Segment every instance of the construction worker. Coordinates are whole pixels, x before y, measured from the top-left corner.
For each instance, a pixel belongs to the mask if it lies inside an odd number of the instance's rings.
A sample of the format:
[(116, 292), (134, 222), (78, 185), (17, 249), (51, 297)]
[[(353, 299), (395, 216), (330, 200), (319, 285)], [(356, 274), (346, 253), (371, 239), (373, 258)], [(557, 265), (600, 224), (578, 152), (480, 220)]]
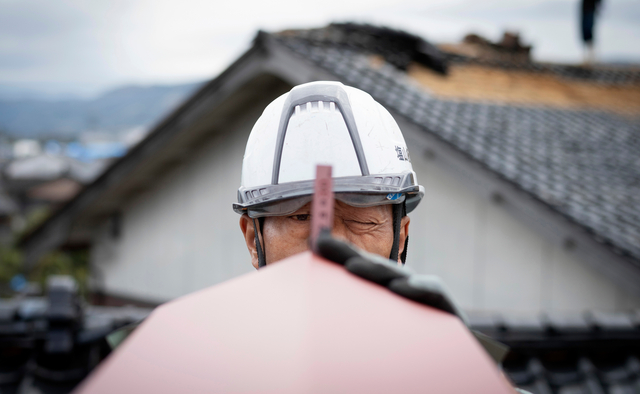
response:
[[(381, 285), (389, 285), (389, 280), (399, 274), (391, 263), (403, 265), (406, 261), (410, 220), (407, 214), (416, 207), (424, 195), (424, 188), (417, 183), (406, 144), (399, 127), (386, 109), (365, 92), (336, 82), (313, 82), (297, 86), (268, 105), (254, 126), (248, 140), (243, 161), (241, 186), (238, 190), (238, 201), (232, 208), (241, 215), (240, 225), (253, 265), (257, 269), (309, 249), (311, 205), (317, 164), (332, 165), (333, 187), (335, 195), (333, 226), (330, 235), (323, 233), (316, 242), (316, 250), (321, 256), (345, 266), (350, 272)], [(439, 279), (434, 276), (413, 275), (403, 286), (390, 289), (396, 293), (455, 315), (466, 323), (466, 317)], [(476, 333), (476, 338), (498, 362), (504, 355), (504, 347)]]
[(247, 142), (243, 165), (241, 186), (238, 191), (238, 201), (233, 210), (242, 214), (240, 224), (254, 267), (259, 268), (308, 249), (311, 198), (316, 164), (329, 164), (333, 167), (335, 206), (333, 236), (367, 251), (404, 264), (410, 220), (406, 214), (415, 208), (424, 194), (424, 188), (418, 184), (412, 168), (407, 147), (401, 132), (390, 113), (365, 92), (336, 82), (312, 82), (294, 88), (271, 103), (256, 123)]
[[(241, 214), (240, 225), (254, 267), (259, 268), (309, 249), (311, 200), (313, 196), (316, 164), (330, 164), (333, 169), (333, 189), (335, 193), (335, 207), (331, 236), (323, 238), (318, 251), (323, 257), (343, 264), (350, 258), (357, 257), (377, 264), (388, 265), (390, 260), (401, 266), (406, 260), (410, 219), (407, 214), (416, 207), (424, 195), (424, 188), (419, 185), (411, 164), (408, 150), (400, 129), (388, 111), (365, 92), (336, 82), (313, 82), (297, 86), (268, 105), (254, 126), (248, 139), (243, 162), (241, 186), (238, 191), (238, 202), (232, 206), (236, 212)], [(436, 276), (420, 278), (421, 291), (425, 291), (430, 305), (454, 314), (465, 320), (464, 315)]]

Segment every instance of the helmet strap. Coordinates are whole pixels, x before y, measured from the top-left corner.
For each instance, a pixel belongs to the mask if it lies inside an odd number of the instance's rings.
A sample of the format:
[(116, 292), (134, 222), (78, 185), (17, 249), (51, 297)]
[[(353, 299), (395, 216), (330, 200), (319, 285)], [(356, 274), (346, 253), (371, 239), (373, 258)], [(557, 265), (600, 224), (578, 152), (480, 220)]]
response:
[(266, 266), (266, 261), (265, 254), (266, 250), (262, 246), (259, 239), (259, 235), (262, 234), (262, 231), (264, 224), (265, 217), (260, 217), (262, 218), (258, 218), (258, 224), (257, 226), (255, 218), (252, 219), (254, 228), (255, 242), (257, 252), (258, 256), (258, 268)]
[[(406, 216), (406, 208), (404, 202), (400, 204), (396, 204), (392, 205), (393, 228), (394, 236), (392, 248), (388, 259), (395, 261), (394, 262), (398, 260), (400, 236), (401, 224), (402, 217)], [(406, 253), (407, 240), (405, 240), (405, 247), (402, 254), (401, 259), (403, 265), (405, 263)]]
[(409, 237), (408, 234), (405, 238), (405, 242), (403, 251), (401, 254), (401, 261), (403, 265), (406, 263), (406, 259), (408, 247), (408, 241)]

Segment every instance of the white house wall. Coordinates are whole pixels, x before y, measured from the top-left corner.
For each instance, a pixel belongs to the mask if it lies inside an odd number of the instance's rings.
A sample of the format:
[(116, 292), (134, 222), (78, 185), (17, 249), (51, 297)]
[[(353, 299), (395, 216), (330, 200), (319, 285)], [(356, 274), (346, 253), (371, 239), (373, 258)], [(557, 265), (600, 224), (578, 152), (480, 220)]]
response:
[[(500, 205), (478, 196), (445, 169), (414, 152), (413, 164), (419, 180), (426, 188), (425, 199), (411, 215), (410, 238), (407, 265), (416, 272), (440, 275), (464, 308), (475, 310), (533, 312), (550, 311), (616, 310), (640, 306), (640, 300), (624, 295), (615, 285), (575, 259), (571, 252), (553, 244), (507, 213)], [(96, 236), (92, 253), (92, 262), (98, 286), (110, 294), (153, 301), (165, 301), (252, 271), (247, 250), (238, 225), (239, 216), (230, 209), (239, 183), (242, 157), (250, 128), (262, 109), (255, 109), (232, 129), (216, 137), (181, 167), (164, 176), (154, 188), (131, 203), (122, 213), (122, 233), (119, 239), (112, 238), (107, 222)]]
[(576, 259), (572, 252), (554, 244), (531, 229), (524, 223), (513, 218), (500, 204), (478, 196), (472, 190), (435, 162), (415, 153), (411, 158), (420, 183), (426, 187), (425, 198), (411, 216), (408, 266), (421, 273), (431, 273), (441, 276), (464, 308), (475, 310), (515, 312), (538, 312), (542, 311), (579, 312), (590, 309), (601, 310), (620, 310), (640, 307), (640, 300), (623, 293), (610, 281)]
[[(122, 213), (122, 234), (118, 240), (109, 235), (109, 223), (105, 224), (96, 236), (92, 252), (92, 264), (96, 273), (96, 284), (109, 293), (127, 297), (153, 301), (165, 301), (248, 272), (253, 270), (238, 224), (239, 217), (230, 207), (235, 202), (245, 144), (252, 124), (251, 120), (246, 119), (233, 130), (218, 136), (207, 144), (184, 165), (159, 179), (157, 185), (131, 203)], [(255, 119), (258, 114), (249, 117)]]

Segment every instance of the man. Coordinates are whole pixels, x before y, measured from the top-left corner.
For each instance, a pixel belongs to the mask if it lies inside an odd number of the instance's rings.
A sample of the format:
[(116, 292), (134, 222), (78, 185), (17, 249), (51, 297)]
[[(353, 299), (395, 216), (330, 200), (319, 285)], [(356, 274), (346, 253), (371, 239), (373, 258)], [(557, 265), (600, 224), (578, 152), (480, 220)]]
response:
[[(400, 129), (388, 111), (363, 91), (334, 82), (315, 82), (297, 86), (271, 103), (257, 121), (248, 139), (243, 164), (241, 185), (238, 191), (238, 202), (232, 206), (241, 216), (240, 225), (254, 268), (260, 268), (309, 249), (311, 203), (317, 164), (332, 165), (335, 197), (333, 225), (331, 235), (318, 238), (317, 250), (321, 256), (345, 266), (351, 273), (388, 288), (394, 293), (455, 315), (466, 323), (465, 315), (437, 277), (414, 275), (389, 263), (403, 265), (406, 260), (410, 219), (406, 214), (416, 207), (424, 195), (424, 188), (418, 184), (411, 165), (409, 153)], [(506, 353), (505, 347), (476, 332), (475, 336), (498, 363)]]
[(334, 82), (313, 82), (296, 87), (270, 104), (256, 123), (248, 140), (243, 163), (242, 180), (234, 210), (242, 215), (240, 224), (254, 267), (259, 268), (308, 249), (311, 198), (316, 164), (328, 164), (332, 165), (336, 200), (332, 235), (371, 253), (388, 258), (401, 264), (405, 262), (410, 218), (405, 214), (415, 208), (424, 194), (424, 188), (418, 184), (410, 162), (408, 150), (400, 129), (387, 110), (363, 91)]

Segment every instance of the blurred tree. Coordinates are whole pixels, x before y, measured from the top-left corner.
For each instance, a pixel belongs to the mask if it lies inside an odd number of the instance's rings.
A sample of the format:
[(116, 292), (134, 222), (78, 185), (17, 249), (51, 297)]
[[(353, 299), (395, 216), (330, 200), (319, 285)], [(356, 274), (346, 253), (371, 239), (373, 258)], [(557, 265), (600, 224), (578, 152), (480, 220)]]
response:
[(89, 255), (87, 250), (76, 250), (72, 251), (54, 251), (47, 254), (40, 259), (38, 263), (28, 276), (29, 280), (40, 284), (44, 290), (46, 279), (51, 275), (70, 275), (75, 279), (79, 286), (79, 293), (82, 297), (86, 297), (87, 293), (87, 284), (89, 276)]
[(7, 296), (11, 295), (10, 282), (13, 277), (21, 272), (22, 264), (22, 254), (17, 250), (9, 246), (0, 246), (0, 296)]
[(36, 228), (42, 223), (49, 217), (51, 213), (51, 209), (46, 206), (41, 206), (33, 209), (29, 212), (24, 220), (24, 224), (18, 228), (14, 236), (15, 239), (19, 239), (30, 232)]
[(0, 296), (8, 297), (14, 295), (10, 283), (13, 278), (21, 274), (25, 275), (28, 280), (40, 284), (41, 288), (45, 289), (46, 279), (51, 275), (70, 275), (76, 280), (79, 286), (79, 294), (83, 297), (87, 297), (87, 286), (89, 275), (89, 255), (87, 250), (61, 251), (55, 251), (48, 253), (41, 258), (36, 266), (30, 272), (25, 273), (22, 265), (23, 261), (22, 255), (18, 249), (14, 247), (6, 246), (0, 248)]
[[(29, 281), (39, 283), (44, 290), (47, 277), (51, 275), (70, 275), (76, 280), (79, 286), (79, 294), (84, 298), (87, 294), (87, 284), (89, 276), (89, 255), (87, 250), (59, 251), (52, 251), (43, 256), (35, 267), (29, 272), (25, 272), (23, 265), (23, 256), (17, 247), (10, 245), (0, 247), (0, 296), (12, 296), (14, 292), (11, 288), (10, 283), (13, 278), (22, 273)], [(32, 210), (25, 221), (25, 225), (13, 236), (15, 240), (31, 231), (48, 218), (51, 212), (48, 208), (43, 207)]]

